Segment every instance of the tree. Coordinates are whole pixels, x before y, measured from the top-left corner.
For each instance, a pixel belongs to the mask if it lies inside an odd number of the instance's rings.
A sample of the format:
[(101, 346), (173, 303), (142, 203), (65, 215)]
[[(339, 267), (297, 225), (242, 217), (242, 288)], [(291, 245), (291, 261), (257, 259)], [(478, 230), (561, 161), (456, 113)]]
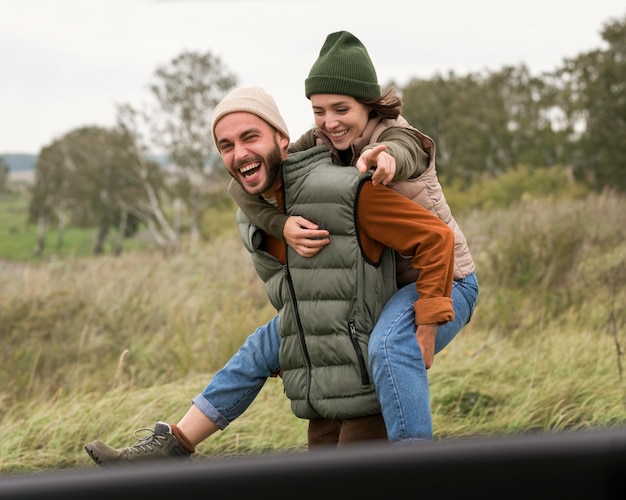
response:
[(403, 88), (404, 114), (408, 121), (433, 138), (437, 144), (439, 172), (448, 181), (456, 180), (468, 186), (475, 177), (482, 175), (498, 175), (520, 164), (542, 167), (555, 165), (561, 157), (565, 135), (552, 118), (554, 105), (554, 89), (540, 78), (531, 76), (527, 68), (523, 65), (518, 67), (506, 67), (496, 72), (477, 73), (459, 76), (450, 71), (446, 76), (438, 75), (432, 80), (412, 80)]
[(220, 163), (219, 156), (214, 148), (211, 130), (211, 115), (214, 108), (227, 92), (236, 85), (236, 77), (227, 71), (218, 58), (209, 53), (183, 52), (168, 64), (157, 68), (150, 88), (158, 106), (151, 115), (152, 137), (153, 142), (168, 155), (175, 168), (171, 185), (172, 192), (186, 206), (190, 219), (191, 244), (198, 240), (201, 214), (203, 210), (210, 202), (210, 191), (223, 188), (215, 185), (213, 167)]
[[(45, 247), (48, 228), (50, 224), (59, 220), (64, 221), (63, 212), (73, 206), (72, 198), (68, 198), (70, 189), (66, 186), (71, 178), (71, 173), (63, 157), (63, 152), (59, 141), (54, 141), (53, 143), (42, 148), (38, 156), (35, 166), (34, 184), (32, 190), (32, 194), (29, 206), (29, 222), (37, 224), (37, 239), (34, 252), (36, 256), (41, 255)], [(62, 244), (62, 238), (64, 224), (59, 224), (59, 234), (58, 245)]]
[(122, 240), (137, 230), (139, 221), (128, 210), (129, 200), (134, 200), (141, 183), (137, 166), (140, 162), (131, 146), (131, 138), (121, 130), (88, 126), (74, 129), (41, 150), (35, 168), (35, 181), (29, 210), (30, 221), (38, 224), (38, 240), (35, 254), (40, 255), (44, 248), (46, 235), (50, 223), (56, 222), (59, 229), (58, 245), (62, 245), (64, 229), (68, 223), (84, 227), (97, 226), (97, 231), (93, 249), (95, 254), (104, 252), (104, 243), (112, 228), (117, 228), (121, 238), (113, 252), (120, 253)]
[(165, 189), (164, 176), (160, 166), (147, 158), (148, 149), (144, 135), (141, 131), (140, 121), (147, 121), (145, 116), (129, 105), (120, 105), (118, 109), (118, 127), (129, 139), (129, 144), (138, 162), (137, 166), (141, 193), (129, 200), (124, 201), (124, 208), (145, 224), (154, 242), (166, 252), (177, 247), (179, 243), (179, 237), (166, 215), (163, 207), (164, 203), (161, 194)]
[(626, 177), (623, 172), (626, 161), (626, 73), (626, 17), (620, 20), (616, 19), (606, 23), (602, 32), (602, 37), (609, 47), (604, 50), (595, 50), (565, 61), (564, 66), (557, 73), (563, 89), (562, 102), (572, 128), (576, 127), (578, 134), (573, 137), (574, 141), (570, 156), (576, 176), (599, 190), (609, 186), (617, 188), (622, 191), (626, 190)]
[(8, 190), (8, 183), (10, 168), (3, 157), (0, 157), (0, 195)]

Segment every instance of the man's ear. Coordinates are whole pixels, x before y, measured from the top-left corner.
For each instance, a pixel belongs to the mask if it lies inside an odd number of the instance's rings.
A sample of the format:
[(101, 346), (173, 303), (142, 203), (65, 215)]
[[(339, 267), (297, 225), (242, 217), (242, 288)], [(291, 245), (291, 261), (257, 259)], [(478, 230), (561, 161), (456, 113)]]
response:
[(279, 134), (279, 143), (282, 151), (284, 155), (287, 155), (287, 152), (289, 144), (290, 143), (289, 138), (282, 134), (282, 133), (278, 132)]

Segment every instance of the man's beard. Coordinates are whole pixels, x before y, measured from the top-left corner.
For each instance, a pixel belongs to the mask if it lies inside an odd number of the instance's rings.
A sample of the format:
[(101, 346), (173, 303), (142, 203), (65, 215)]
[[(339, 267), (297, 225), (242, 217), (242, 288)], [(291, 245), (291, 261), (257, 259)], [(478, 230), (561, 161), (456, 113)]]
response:
[(279, 145), (274, 141), (275, 146), (274, 149), (270, 152), (267, 158), (266, 164), (267, 168), (267, 177), (266, 184), (261, 192), (262, 194), (268, 190), (273, 186), (276, 179), (280, 172), (283, 161)]
[[(279, 175), (282, 164), (282, 157), (279, 145), (275, 140), (274, 143), (274, 148), (264, 159), (260, 157), (254, 158), (263, 162), (266, 168), (266, 179), (264, 183), (255, 187), (253, 194), (262, 194), (268, 191), (273, 185), (278, 175)], [(250, 192), (248, 186), (237, 176), (233, 176), (238, 183), (243, 187), (245, 191)]]

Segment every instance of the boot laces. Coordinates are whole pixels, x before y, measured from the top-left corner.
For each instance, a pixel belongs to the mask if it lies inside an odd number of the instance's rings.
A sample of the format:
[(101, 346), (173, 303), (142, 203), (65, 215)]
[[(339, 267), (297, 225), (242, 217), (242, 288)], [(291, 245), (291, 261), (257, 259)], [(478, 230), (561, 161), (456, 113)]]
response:
[[(129, 450), (131, 450), (138, 454), (143, 452), (144, 453), (153, 450), (153, 446), (157, 446), (161, 447), (163, 446), (161, 442), (167, 440), (167, 436), (156, 434), (153, 429), (147, 428), (143, 428), (135, 431), (133, 435), (137, 443), (129, 447)], [(147, 432), (151, 434), (141, 437), (140, 438), (140, 433)]]

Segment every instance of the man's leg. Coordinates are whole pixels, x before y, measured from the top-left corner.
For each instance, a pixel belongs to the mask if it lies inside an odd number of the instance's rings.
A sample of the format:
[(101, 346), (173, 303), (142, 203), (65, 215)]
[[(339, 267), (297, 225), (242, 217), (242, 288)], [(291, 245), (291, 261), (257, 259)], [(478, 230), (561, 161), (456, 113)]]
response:
[(137, 440), (136, 444), (127, 448), (117, 449), (97, 440), (87, 444), (85, 448), (93, 460), (100, 465), (156, 458), (187, 457), (195, 451), (195, 446), (218, 430), (223, 429), (246, 410), (260, 391), (268, 377), (279, 372), (279, 350), (281, 338), (278, 332), (278, 316), (260, 328), (249, 336), (238, 351), (212, 379), (200, 395), (192, 400), (193, 405), (177, 425), (158, 422), (152, 434)]
[[(413, 304), (417, 298), (417, 292), (414, 284), (409, 284), (396, 292), (385, 306), (370, 338), (368, 352), (370, 369), (381, 405), (390, 442), (432, 439), (432, 420), (428, 379), (420, 348), (415, 337), (416, 328)], [(463, 280), (453, 282), (452, 299), (455, 316), (454, 320), (438, 327), (435, 352), (441, 351), (470, 319), (476, 303), (478, 288), (475, 275), (473, 274)]]
[(335, 448), (338, 442), (341, 429), (341, 421), (337, 419), (316, 418), (309, 421), (307, 436), (308, 440), (308, 450), (318, 449), (322, 447), (328, 448), (331, 447)]
[(314, 450), (322, 448), (335, 448), (358, 442), (374, 440), (388, 442), (386, 429), (384, 420), (381, 414), (367, 416), (341, 420), (339, 419), (331, 419), (319, 418), (310, 420), (308, 430), (308, 446), (309, 450)]
[(341, 429), (338, 441), (337, 446), (340, 447), (357, 442), (370, 441), (375, 441), (388, 442), (388, 436), (384, 419), (381, 414), (377, 414), (356, 418), (341, 420)]

